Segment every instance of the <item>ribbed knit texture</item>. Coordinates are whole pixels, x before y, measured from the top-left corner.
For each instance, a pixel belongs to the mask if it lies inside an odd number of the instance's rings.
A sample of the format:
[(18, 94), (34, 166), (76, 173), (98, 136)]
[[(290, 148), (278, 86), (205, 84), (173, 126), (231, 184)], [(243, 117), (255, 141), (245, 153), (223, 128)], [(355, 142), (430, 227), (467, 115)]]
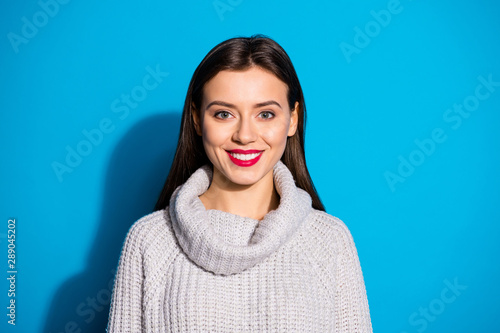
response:
[(212, 175), (211, 167), (201, 167), (173, 194), (168, 208), (143, 217), (132, 226), (124, 243), (114, 286), (107, 332), (348, 332), (352, 333), (373, 332), (363, 277), (356, 249), (350, 233), (344, 223), (337, 218), (312, 208), (310, 194), (296, 187), (291, 173), (281, 161), (274, 167), (274, 183), (280, 198), (279, 208), (268, 213), (261, 221), (217, 210), (206, 210), (198, 197), (208, 189)]

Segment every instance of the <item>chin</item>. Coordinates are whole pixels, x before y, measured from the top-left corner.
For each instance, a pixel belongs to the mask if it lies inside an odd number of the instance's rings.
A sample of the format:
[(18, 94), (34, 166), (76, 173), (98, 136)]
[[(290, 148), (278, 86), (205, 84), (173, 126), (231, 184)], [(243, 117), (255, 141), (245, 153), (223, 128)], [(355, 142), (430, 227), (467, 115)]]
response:
[(253, 178), (252, 175), (247, 175), (245, 176), (238, 176), (228, 177), (229, 180), (233, 183), (239, 185), (243, 185), (245, 186), (252, 185), (258, 182), (263, 178), (255, 176)]

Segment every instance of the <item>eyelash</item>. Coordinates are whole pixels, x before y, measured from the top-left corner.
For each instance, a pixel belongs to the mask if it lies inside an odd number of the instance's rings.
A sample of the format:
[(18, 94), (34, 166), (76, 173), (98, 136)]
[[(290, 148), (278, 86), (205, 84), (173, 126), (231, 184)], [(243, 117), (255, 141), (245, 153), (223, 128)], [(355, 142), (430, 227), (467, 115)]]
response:
[(261, 115), (265, 113), (269, 114), (271, 116), (268, 118), (263, 118), (266, 119), (271, 119), (275, 117), (275, 114), (273, 112), (269, 111), (264, 111), (259, 114), (260, 115)]
[(222, 119), (226, 119), (227, 118), (222, 118), (218, 116), (223, 113), (227, 113), (227, 114), (231, 115), (231, 113), (227, 111), (219, 111), (215, 113), (214, 116), (216, 118)]
[[(228, 119), (226, 118), (221, 118), (220, 115), (224, 113), (231, 115), (232, 114), (228, 111), (219, 111), (214, 114), (215, 119), (216, 118), (223, 119)], [(259, 116), (263, 114), (268, 114), (271, 116), (268, 118), (262, 118), (265, 119), (271, 119), (275, 117), (275, 114), (271, 111), (261, 111), (263, 112), (259, 113)]]

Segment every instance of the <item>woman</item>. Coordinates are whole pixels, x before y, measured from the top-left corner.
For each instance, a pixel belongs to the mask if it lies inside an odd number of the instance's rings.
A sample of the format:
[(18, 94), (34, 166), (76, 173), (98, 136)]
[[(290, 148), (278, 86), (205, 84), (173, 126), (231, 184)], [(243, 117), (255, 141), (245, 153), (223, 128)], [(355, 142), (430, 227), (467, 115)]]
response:
[(107, 332), (351, 332), (372, 332), (369, 310), (362, 272), (351, 234), (343, 222), (325, 212), (306, 167), (304, 148), (305, 105), (301, 87), (288, 54), (275, 42), (261, 34), (247, 38), (235, 38), (222, 42), (211, 50), (196, 69), (189, 86), (185, 102), (178, 145), (172, 166), (154, 212), (136, 222), (129, 231), (121, 255), (113, 293)]

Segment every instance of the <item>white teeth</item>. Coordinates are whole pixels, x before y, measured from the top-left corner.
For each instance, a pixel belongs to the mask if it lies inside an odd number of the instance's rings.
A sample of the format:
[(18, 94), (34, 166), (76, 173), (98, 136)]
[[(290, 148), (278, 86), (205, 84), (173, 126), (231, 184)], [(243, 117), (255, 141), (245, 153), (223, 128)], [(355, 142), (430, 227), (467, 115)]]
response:
[(233, 157), (239, 160), (246, 161), (251, 160), (255, 158), (261, 154), (263, 152), (259, 152), (259, 153), (248, 154), (244, 154), (230, 153), (232, 157)]

